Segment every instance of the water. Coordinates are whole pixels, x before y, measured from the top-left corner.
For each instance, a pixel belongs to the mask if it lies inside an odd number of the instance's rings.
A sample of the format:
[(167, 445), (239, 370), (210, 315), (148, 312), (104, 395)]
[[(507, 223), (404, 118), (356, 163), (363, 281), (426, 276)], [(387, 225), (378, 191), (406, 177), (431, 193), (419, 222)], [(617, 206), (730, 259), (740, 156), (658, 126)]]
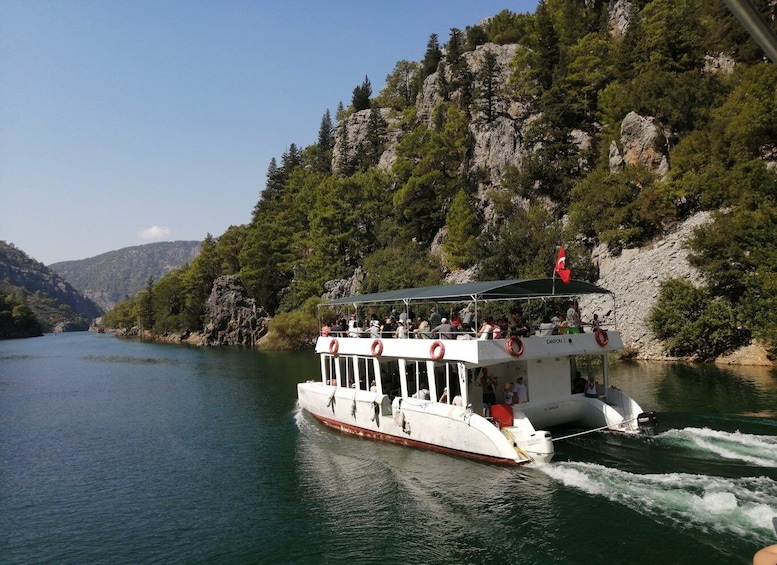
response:
[(0, 563), (455, 563), (674, 564), (749, 563), (758, 547), (777, 542), (770, 520), (777, 512), (777, 376), (765, 369), (698, 367), (668, 364), (624, 364), (614, 367), (614, 383), (632, 394), (643, 407), (658, 410), (663, 433), (653, 438), (596, 433), (558, 442), (555, 463), (541, 469), (505, 468), (337, 434), (295, 410), (296, 382), (317, 375), (318, 363), (313, 354), (267, 353), (236, 349), (212, 350), (124, 341), (111, 336), (79, 333), (0, 342)]

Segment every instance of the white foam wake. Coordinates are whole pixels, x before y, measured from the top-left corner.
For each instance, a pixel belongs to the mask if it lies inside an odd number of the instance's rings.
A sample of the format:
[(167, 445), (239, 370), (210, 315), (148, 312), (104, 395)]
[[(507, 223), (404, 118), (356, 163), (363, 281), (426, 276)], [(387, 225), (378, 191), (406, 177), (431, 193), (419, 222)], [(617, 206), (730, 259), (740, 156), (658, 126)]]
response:
[(670, 430), (658, 436), (662, 442), (676, 443), (684, 448), (688, 448), (705, 451), (724, 459), (731, 460), (739, 460), (755, 466), (777, 468), (777, 436), (769, 436), (745, 434), (740, 432), (727, 432), (710, 429), (706, 428), (687, 428)]
[(640, 513), (652, 515), (660, 520), (669, 519), (682, 526), (695, 526), (749, 537), (753, 536), (767, 540), (773, 537), (771, 520), (777, 513), (777, 482), (767, 477), (727, 478), (679, 473), (640, 475), (589, 463), (561, 462), (541, 468), (546, 474), (567, 486), (579, 489), (592, 495), (601, 496), (631, 508)]

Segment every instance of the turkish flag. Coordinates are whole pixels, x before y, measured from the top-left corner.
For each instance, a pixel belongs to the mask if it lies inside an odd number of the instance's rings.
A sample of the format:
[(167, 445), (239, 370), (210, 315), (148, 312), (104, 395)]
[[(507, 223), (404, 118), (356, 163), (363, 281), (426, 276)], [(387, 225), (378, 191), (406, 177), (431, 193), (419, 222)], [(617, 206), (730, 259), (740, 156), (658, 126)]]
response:
[(562, 245), (559, 251), (554, 269), (564, 283), (569, 283), (571, 279), (571, 270), (566, 267), (565, 249), (563, 245)]

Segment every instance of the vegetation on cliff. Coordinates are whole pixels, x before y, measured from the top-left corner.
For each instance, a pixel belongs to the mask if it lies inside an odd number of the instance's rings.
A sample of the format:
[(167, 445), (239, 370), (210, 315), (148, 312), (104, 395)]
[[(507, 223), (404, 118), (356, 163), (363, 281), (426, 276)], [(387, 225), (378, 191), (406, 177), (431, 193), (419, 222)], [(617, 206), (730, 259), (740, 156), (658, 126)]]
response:
[(79, 293), (65, 280), (41, 263), (31, 258), (11, 244), (0, 240), (0, 338), (21, 337), (41, 335), (41, 332), (87, 330), (94, 319), (102, 314), (102, 310), (90, 300)]
[[(322, 118), (317, 143), (303, 149), (293, 145), (269, 165), (265, 187), (248, 223), (203, 241), (201, 255), (187, 267), (158, 280), (151, 294), (156, 329), (199, 330), (203, 324), (203, 304), (217, 276), (237, 273), (251, 296), (272, 315), (303, 309), (309, 298), (322, 295), (326, 281), (349, 278), (363, 269), (363, 292), (439, 282), (449, 270), (477, 266), (480, 278), (519, 278), (549, 275), (557, 244), (564, 243), (575, 277), (595, 280), (597, 272), (590, 259), (592, 246), (605, 242), (612, 250), (641, 244), (661, 235), (666, 228), (700, 210), (719, 210), (714, 223), (700, 230), (692, 242), (694, 264), (707, 276), (708, 288), (698, 289), (710, 309), (701, 324), (695, 311), (697, 296), (671, 302), (679, 318), (652, 316), (653, 329), (672, 345), (726, 327), (734, 329), (713, 348), (691, 350), (703, 358), (757, 336), (776, 349), (777, 259), (769, 238), (777, 231), (777, 71), (722, 4), (696, 0), (636, 0), (629, 2), (545, 0), (533, 14), (500, 13), (477, 25), (453, 31), (444, 46), (433, 34), (420, 62), (399, 61), (375, 98), (368, 78), (354, 89), (351, 107), (339, 107), (334, 124), (328, 110)], [(636, 113), (655, 127), (656, 135), (637, 157), (622, 142), (627, 117)], [(108, 317), (112, 325), (137, 323), (144, 294), (117, 307)], [(676, 292), (681, 297), (694, 292), (673, 283), (664, 288), (663, 308)], [(482, 157), (504, 147), (507, 139), (515, 143), (507, 160)], [(613, 7), (624, 8), (626, 25), (618, 21)], [(768, 1), (754, 2), (766, 14)]]

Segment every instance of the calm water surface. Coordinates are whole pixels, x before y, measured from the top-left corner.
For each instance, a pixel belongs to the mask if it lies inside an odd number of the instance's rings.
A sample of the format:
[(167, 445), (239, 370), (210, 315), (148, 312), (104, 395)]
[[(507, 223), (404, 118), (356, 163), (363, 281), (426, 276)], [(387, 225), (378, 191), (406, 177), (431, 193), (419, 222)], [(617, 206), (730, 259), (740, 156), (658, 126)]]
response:
[(644, 408), (658, 410), (663, 433), (654, 439), (597, 433), (557, 442), (555, 463), (541, 469), (504, 468), (334, 433), (296, 411), (296, 382), (317, 376), (318, 360), (312, 353), (266, 353), (236, 349), (212, 350), (125, 341), (106, 335), (79, 333), (0, 342), (0, 562), (7, 564), (50, 563), (421, 563), (708, 564), (748, 563), (759, 546), (777, 542), (770, 519), (777, 514), (777, 375), (765, 369), (726, 369), (668, 364), (620, 364), (614, 368), (614, 383), (634, 396)]

